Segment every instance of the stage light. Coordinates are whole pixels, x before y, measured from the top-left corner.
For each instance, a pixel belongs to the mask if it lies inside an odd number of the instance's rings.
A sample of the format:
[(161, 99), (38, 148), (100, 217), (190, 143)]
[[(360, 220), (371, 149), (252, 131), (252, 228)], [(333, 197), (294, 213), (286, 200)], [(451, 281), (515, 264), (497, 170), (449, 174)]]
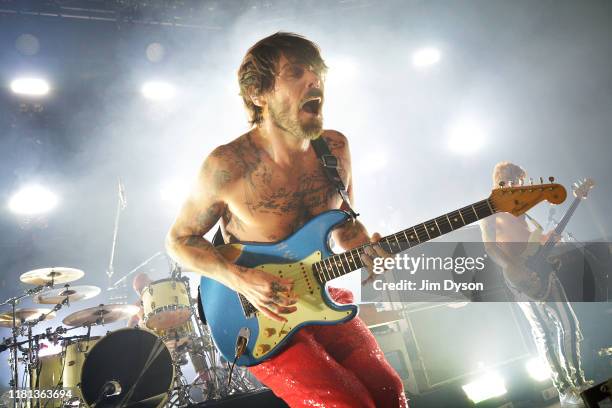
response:
[(536, 357), (527, 361), (526, 365), (526, 369), (530, 377), (535, 380), (539, 382), (545, 381), (550, 378), (551, 374), (550, 367), (540, 358)]
[(165, 54), (165, 49), (162, 44), (155, 42), (150, 44), (149, 44), (146, 49), (146, 55), (148, 60), (155, 63), (159, 62), (164, 58)]
[(58, 204), (58, 198), (55, 194), (41, 186), (35, 185), (31, 185), (22, 188), (9, 199), (8, 207), (12, 212), (23, 215), (33, 215), (47, 212), (53, 209)]
[(448, 146), (453, 151), (460, 154), (469, 154), (478, 151), (483, 145), (485, 141), (485, 134), (481, 127), (476, 123), (472, 121), (462, 121), (451, 127), (449, 134)]
[(345, 81), (354, 79), (358, 71), (356, 62), (350, 58), (346, 57), (332, 57), (327, 60), (327, 64), (329, 68), (327, 74), (326, 83), (330, 77), (335, 81), (339, 81), (341, 80)]
[(16, 94), (20, 94), (34, 96), (38, 96), (45, 95), (49, 92), (50, 88), (49, 84), (45, 80), (38, 78), (19, 78), (12, 81), (10, 85), (11, 90)]
[(189, 194), (189, 184), (183, 180), (176, 179), (174, 180), (167, 180), (162, 183), (160, 190), (161, 200), (165, 202), (168, 202), (177, 207), (185, 201)]
[(17, 37), (15, 42), (15, 46), (18, 51), (24, 55), (31, 56), (37, 54), (40, 48), (40, 43), (37, 37), (31, 34), (23, 34)]
[(144, 83), (141, 90), (144, 96), (149, 99), (156, 101), (162, 101), (171, 99), (175, 96), (176, 92), (174, 86), (166, 82), (154, 81)]
[(415, 68), (425, 68), (437, 64), (441, 58), (441, 54), (439, 50), (435, 48), (431, 47), (426, 47), (420, 49), (413, 53), (412, 58), (412, 63)]
[(493, 372), (489, 372), (474, 381), (462, 386), (462, 387), (468, 398), (476, 404), (485, 400), (503, 395), (507, 393), (504, 380), (498, 373)]
[(385, 168), (388, 163), (388, 159), (387, 155), (384, 151), (380, 150), (369, 151), (366, 163), (367, 163), (366, 170), (370, 172), (376, 172), (381, 170)]

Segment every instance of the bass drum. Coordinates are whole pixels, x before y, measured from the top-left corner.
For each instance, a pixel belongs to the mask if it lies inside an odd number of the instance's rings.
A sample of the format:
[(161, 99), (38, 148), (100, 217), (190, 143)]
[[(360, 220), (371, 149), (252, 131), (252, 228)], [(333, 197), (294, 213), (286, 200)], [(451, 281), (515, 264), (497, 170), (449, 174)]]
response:
[(63, 387), (73, 389), (73, 394), (72, 401), (77, 402), (82, 400), (79, 389), (81, 382), (81, 377), (82, 367), (90, 351), (93, 347), (100, 339), (100, 337), (91, 337), (69, 342), (66, 346), (63, 374)]
[[(174, 377), (174, 369), (169, 351), (160, 338), (153, 333), (146, 330), (135, 328), (127, 328), (110, 333), (98, 341), (90, 351), (83, 365), (81, 377), (81, 392), (88, 407), (94, 405), (98, 408), (125, 406), (133, 408), (153, 408), (163, 406), (171, 389)], [(116, 395), (104, 397), (104, 388), (115, 381), (120, 387), (120, 392)]]

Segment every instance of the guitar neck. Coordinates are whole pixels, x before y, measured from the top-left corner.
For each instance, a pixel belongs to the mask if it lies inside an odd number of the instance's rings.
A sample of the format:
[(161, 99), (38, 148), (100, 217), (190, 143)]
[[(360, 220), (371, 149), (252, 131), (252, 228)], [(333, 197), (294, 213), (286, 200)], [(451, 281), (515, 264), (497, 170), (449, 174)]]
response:
[(581, 200), (580, 198), (576, 197), (568, 210), (556, 227), (555, 227), (554, 231), (557, 235), (558, 234), (562, 233), (567, 225), (570, 219), (573, 215), (579, 204)]
[(547, 257), (549, 252), (551, 251), (556, 244), (555, 237), (554, 235), (558, 235), (562, 233), (567, 225), (570, 219), (574, 213), (578, 206), (581, 200), (579, 197), (576, 197), (570, 207), (556, 227), (555, 226), (554, 233), (547, 240), (543, 245), (540, 251), (535, 255), (542, 259)]
[[(497, 211), (490, 199), (486, 199), (464, 207), (391, 235), (382, 238), (379, 243), (388, 253), (395, 254), (436, 238), (496, 213)], [(313, 269), (322, 284), (363, 267), (360, 255), (364, 254), (365, 248), (373, 244), (366, 244), (348, 251), (324, 259), (314, 264)]]

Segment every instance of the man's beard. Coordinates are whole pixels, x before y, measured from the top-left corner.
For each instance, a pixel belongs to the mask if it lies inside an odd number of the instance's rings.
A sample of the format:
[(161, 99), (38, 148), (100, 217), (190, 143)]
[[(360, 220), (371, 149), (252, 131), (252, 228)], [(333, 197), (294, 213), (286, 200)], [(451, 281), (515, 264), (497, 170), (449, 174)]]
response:
[(322, 132), (322, 119), (321, 115), (310, 119), (305, 123), (301, 123), (298, 116), (292, 117), (288, 107), (278, 109), (270, 103), (269, 107), (270, 119), (272, 123), (281, 129), (286, 131), (295, 137), (300, 139), (313, 140), (320, 136)]

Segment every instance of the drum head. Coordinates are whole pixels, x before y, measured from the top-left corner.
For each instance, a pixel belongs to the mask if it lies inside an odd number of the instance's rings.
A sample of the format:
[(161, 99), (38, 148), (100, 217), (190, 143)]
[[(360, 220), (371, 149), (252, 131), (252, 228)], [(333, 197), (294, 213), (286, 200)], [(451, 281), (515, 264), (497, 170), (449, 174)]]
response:
[(109, 334), (100, 340), (90, 351), (83, 365), (81, 381), (81, 388), (83, 396), (88, 405), (93, 405), (100, 397), (104, 386), (110, 381), (117, 381), (121, 387), (121, 393), (117, 395), (103, 398), (96, 404), (96, 408), (124, 406), (143, 408), (155, 408), (163, 403), (172, 384), (174, 371), (170, 354), (163, 342), (154, 334), (145, 330), (137, 329), (123, 329)]

